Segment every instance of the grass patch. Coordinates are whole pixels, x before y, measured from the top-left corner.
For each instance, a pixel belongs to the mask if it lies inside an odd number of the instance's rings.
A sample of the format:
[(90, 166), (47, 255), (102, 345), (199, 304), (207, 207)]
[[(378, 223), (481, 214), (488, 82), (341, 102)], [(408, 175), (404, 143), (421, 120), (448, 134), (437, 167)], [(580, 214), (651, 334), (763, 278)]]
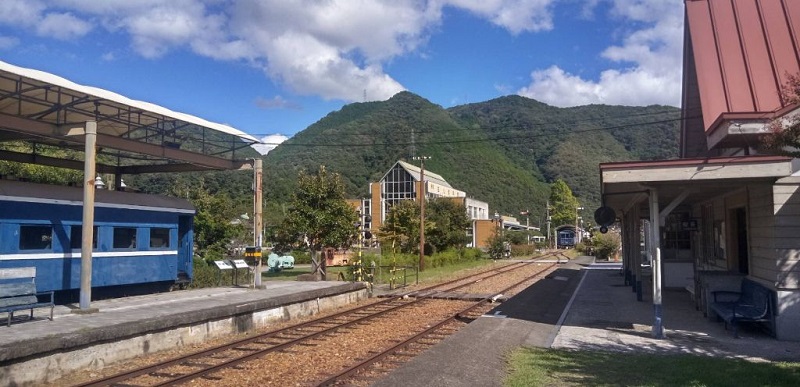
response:
[(716, 358), (688, 355), (625, 354), (587, 351), (574, 351), (532, 348), (523, 348), (512, 353), (509, 359), (509, 375), (504, 382), (506, 387), (550, 386), (755, 386), (800, 386), (800, 363), (775, 362), (771, 363), (758, 363), (737, 359)]

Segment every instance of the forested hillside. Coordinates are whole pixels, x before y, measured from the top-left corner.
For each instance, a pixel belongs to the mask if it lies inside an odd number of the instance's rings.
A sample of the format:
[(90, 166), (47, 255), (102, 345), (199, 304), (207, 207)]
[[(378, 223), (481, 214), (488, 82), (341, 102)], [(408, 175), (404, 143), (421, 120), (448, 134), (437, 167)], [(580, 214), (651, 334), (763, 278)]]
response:
[(677, 154), (679, 109), (663, 106), (633, 107), (594, 105), (570, 108), (556, 108), (521, 96), (508, 96), (485, 102), (445, 109), (409, 92), (403, 92), (386, 101), (350, 104), (328, 115), (276, 148), (265, 157), (266, 199), (274, 203), (286, 202), (293, 190), (295, 176), (300, 169), (313, 170), (320, 164), (342, 175), (350, 197), (362, 197), (368, 195), (368, 184), (378, 180), (400, 158), (413, 163), (412, 155), (432, 157), (426, 163), (426, 169), (438, 173), (455, 187), (480, 200), (489, 202), (492, 210), (512, 215), (529, 208), (535, 221), (543, 213), (551, 182), (560, 177), (567, 182), (589, 214), (600, 203), (598, 162), (674, 158)]
[[(454, 187), (490, 204), (490, 210), (512, 215), (530, 209), (532, 223), (539, 224), (543, 221), (550, 183), (560, 178), (566, 182), (586, 209), (583, 215), (590, 220), (592, 211), (600, 204), (598, 162), (676, 158), (679, 126), (679, 109), (664, 106), (632, 107), (595, 105), (567, 108), (557, 108), (521, 96), (508, 96), (484, 102), (445, 109), (409, 92), (403, 92), (386, 101), (350, 104), (328, 115), (279, 146), (264, 157), (265, 222), (268, 226), (278, 224), (286, 213), (286, 206), (296, 188), (296, 178), (300, 170), (316, 171), (322, 163), (327, 170), (341, 175), (349, 198), (367, 197), (369, 183), (379, 181), (384, 173), (399, 159), (418, 164), (411, 156), (427, 156), (426, 169), (442, 176)], [(123, 177), (129, 186), (141, 191), (204, 200), (212, 207), (224, 207), (226, 220), (252, 210), (252, 171), (224, 171), (201, 173), (148, 174)], [(0, 173), (20, 176), (47, 181), (76, 180), (80, 173), (45, 175), (49, 168), (0, 161)], [(258, 157), (254, 150), (248, 149), (243, 157)]]

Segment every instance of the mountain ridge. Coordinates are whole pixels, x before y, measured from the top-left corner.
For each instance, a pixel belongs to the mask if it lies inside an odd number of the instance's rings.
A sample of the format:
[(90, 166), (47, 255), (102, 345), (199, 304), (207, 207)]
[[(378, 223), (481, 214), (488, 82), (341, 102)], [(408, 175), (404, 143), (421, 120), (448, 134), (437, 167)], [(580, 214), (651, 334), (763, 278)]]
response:
[(368, 183), (378, 181), (398, 159), (414, 163), (411, 155), (424, 155), (432, 158), (426, 162), (426, 168), (442, 176), (456, 188), (477, 199), (489, 202), (491, 210), (512, 215), (524, 210), (543, 215), (551, 181), (565, 179), (585, 208), (593, 208), (600, 203), (597, 164), (601, 162), (676, 158), (678, 148), (679, 108), (656, 105), (641, 107), (594, 105), (560, 108), (521, 96), (504, 96), (486, 101), (444, 108), (406, 90), (385, 101), (348, 104), (322, 118), (277, 147), (265, 156), (265, 178), (274, 185), (266, 190), (267, 200), (281, 202), (290, 198), (293, 178), (300, 169), (314, 170), (321, 164), (342, 175), (348, 195), (354, 198), (368, 196)]

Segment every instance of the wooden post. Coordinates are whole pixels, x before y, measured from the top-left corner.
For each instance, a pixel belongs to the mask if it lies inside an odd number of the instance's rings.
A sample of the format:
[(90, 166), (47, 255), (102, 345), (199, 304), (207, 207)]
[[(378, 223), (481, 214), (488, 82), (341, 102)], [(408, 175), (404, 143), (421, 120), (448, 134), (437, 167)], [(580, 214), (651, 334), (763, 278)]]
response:
[(420, 231), (419, 271), (424, 271), (424, 249), (425, 237), (424, 233), (425, 223), (425, 211), (426, 189), (424, 174), (424, 160), (431, 158), (427, 156), (419, 156), (413, 158), (420, 161)]

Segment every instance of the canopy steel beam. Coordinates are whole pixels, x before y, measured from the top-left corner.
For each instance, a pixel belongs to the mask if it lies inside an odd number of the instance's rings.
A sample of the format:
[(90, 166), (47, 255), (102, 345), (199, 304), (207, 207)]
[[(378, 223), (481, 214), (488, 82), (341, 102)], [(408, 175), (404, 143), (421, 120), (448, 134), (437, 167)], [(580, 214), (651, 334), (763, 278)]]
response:
[[(197, 153), (166, 147), (160, 145), (144, 143), (134, 140), (98, 133), (96, 146), (102, 147), (178, 161), (196, 166), (198, 170), (208, 169), (227, 170), (240, 169), (247, 161), (228, 160)], [(57, 125), (6, 114), (0, 114), (4, 127), (9, 130), (56, 141), (65, 141), (78, 144), (84, 144), (83, 124), (79, 125)]]

